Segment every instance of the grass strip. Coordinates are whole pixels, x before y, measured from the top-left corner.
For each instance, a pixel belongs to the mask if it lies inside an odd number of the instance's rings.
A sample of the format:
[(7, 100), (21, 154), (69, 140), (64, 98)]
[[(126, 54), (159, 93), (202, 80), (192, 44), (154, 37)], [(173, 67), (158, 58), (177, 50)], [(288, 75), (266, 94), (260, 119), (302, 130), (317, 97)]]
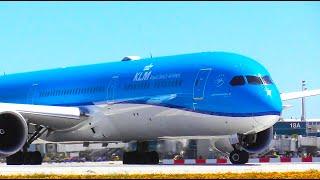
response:
[(205, 174), (117, 174), (95, 175), (70, 175), (48, 174), (43, 174), (21, 175), (0, 175), (0, 179), (320, 179), (320, 171), (316, 170), (307, 170), (309, 171), (295, 172), (265, 172), (257, 173), (259, 172), (249, 173), (227, 173)]

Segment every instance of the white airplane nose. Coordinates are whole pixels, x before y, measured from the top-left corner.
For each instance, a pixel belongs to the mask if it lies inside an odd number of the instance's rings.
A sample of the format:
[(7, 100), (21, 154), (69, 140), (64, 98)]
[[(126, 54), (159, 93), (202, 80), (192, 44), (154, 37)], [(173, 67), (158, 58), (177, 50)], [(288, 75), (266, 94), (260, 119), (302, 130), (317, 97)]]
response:
[(254, 131), (259, 132), (271, 127), (272, 126), (280, 119), (280, 116), (278, 115), (266, 115), (264, 116), (257, 116), (253, 117), (256, 123), (256, 125), (254, 129)]

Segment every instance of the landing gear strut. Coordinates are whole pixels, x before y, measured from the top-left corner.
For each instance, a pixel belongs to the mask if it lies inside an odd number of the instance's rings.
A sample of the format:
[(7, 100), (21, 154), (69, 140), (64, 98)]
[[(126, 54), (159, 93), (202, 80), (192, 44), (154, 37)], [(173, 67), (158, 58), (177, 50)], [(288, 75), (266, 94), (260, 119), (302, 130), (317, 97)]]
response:
[(136, 151), (128, 152), (124, 152), (123, 157), (123, 164), (159, 164), (159, 156), (157, 152), (155, 151), (148, 152), (148, 142), (137, 142), (137, 147)]
[(248, 162), (249, 158), (249, 153), (245, 151), (235, 150), (231, 152), (229, 158), (233, 165), (234, 164), (244, 164)]
[(32, 142), (41, 136), (47, 129), (41, 126), (38, 126), (36, 130), (29, 139), (28, 139), (23, 148), (23, 151), (19, 151), (16, 153), (12, 155), (7, 157), (6, 160), (7, 165), (41, 165), (43, 160), (40, 152), (38, 151), (32, 152), (28, 152), (28, 150), (27, 150)]

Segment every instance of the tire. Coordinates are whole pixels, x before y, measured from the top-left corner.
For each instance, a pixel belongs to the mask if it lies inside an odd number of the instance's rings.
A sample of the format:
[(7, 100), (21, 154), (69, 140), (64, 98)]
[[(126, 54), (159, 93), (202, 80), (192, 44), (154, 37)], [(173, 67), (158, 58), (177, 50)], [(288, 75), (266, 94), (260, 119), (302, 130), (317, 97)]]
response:
[(153, 154), (150, 152), (142, 152), (140, 157), (141, 159), (140, 158), (141, 164), (153, 164)]
[(23, 165), (24, 162), (23, 153), (20, 151), (10, 156), (6, 157), (6, 164), (9, 165)]
[(237, 150), (235, 151), (233, 151), (230, 153), (230, 157), (229, 158), (232, 164), (244, 164), (248, 162), (249, 160), (249, 153), (245, 151), (241, 151)]
[(123, 155), (123, 164), (129, 164), (129, 161), (128, 152), (124, 152)]
[(137, 164), (159, 164), (159, 156), (157, 152), (153, 151), (151, 152), (142, 152), (137, 154), (140, 154), (136, 157), (138, 157), (138, 161)]
[(229, 160), (230, 160), (232, 164), (240, 164), (240, 151), (233, 151), (230, 153)]
[(159, 155), (156, 151), (152, 151), (151, 153), (150, 151), (151, 159), (151, 164), (159, 164)]
[(23, 164), (26, 165), (31, 165), (32, 157), (32, 156), (31, 152), (24, 152), (23, 155)]
[(240, 154), (241, 164), (245, 164), (248, 163), (249, 157), (249, 153), (245, 151), (240, 151)]
[(236, 151), (232, 151), (230, 154), (229, 158), (233, 165), (234, 164), (244, 164), (248, 162), (249, 157), (249, 153), (245, 151), (244, 151), (234, 150)]
[(133, 151), (135, 152), (125, 152), (123, 155), (123, 164), (159, 164), (159, 157), (158, 153), (154, 151), (150, 152), (137, 152)]
[(6, 161), (7, 165), (41, 165), (43, 160), (40, 152), (38, 151), (34, 151), (36, 152), (18, 152), (6, 158)]
[(137, 157), (137, 153), (133, 152), (124, 152), (123, 157), (123, 164), (137, 164), (136, 160), (138, 159)]
[(31, 156), (31, 160), (30, 164), (33, 165), (41, 165), (43, 160), (43, 159), (40, 152), (38, 151), (34, 151), (36, 152), (29, 152)]

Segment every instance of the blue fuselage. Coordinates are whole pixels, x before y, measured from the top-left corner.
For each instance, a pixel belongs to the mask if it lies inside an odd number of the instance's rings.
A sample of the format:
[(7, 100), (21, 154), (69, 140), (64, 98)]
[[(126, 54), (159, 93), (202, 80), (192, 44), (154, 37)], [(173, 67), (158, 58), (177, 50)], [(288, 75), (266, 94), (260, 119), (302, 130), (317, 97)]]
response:
[(6, 75), (0, 77), (0, 101), (8, 103), (65, 106), (84, 106), (102, 103), (117, 103), (150, 104), (175, 108), (207, 114), (226, 116), (239, 117), (269, 115), (280, 115), (282, 107), (279, 91), (273, 83), (267, 70), (257, 62), (247, 57), (231, 53), (217, 52), (208, 52), (146, 59), (130, 61), (124, 61), (83, 66), (62, 68), (35, 72)]

